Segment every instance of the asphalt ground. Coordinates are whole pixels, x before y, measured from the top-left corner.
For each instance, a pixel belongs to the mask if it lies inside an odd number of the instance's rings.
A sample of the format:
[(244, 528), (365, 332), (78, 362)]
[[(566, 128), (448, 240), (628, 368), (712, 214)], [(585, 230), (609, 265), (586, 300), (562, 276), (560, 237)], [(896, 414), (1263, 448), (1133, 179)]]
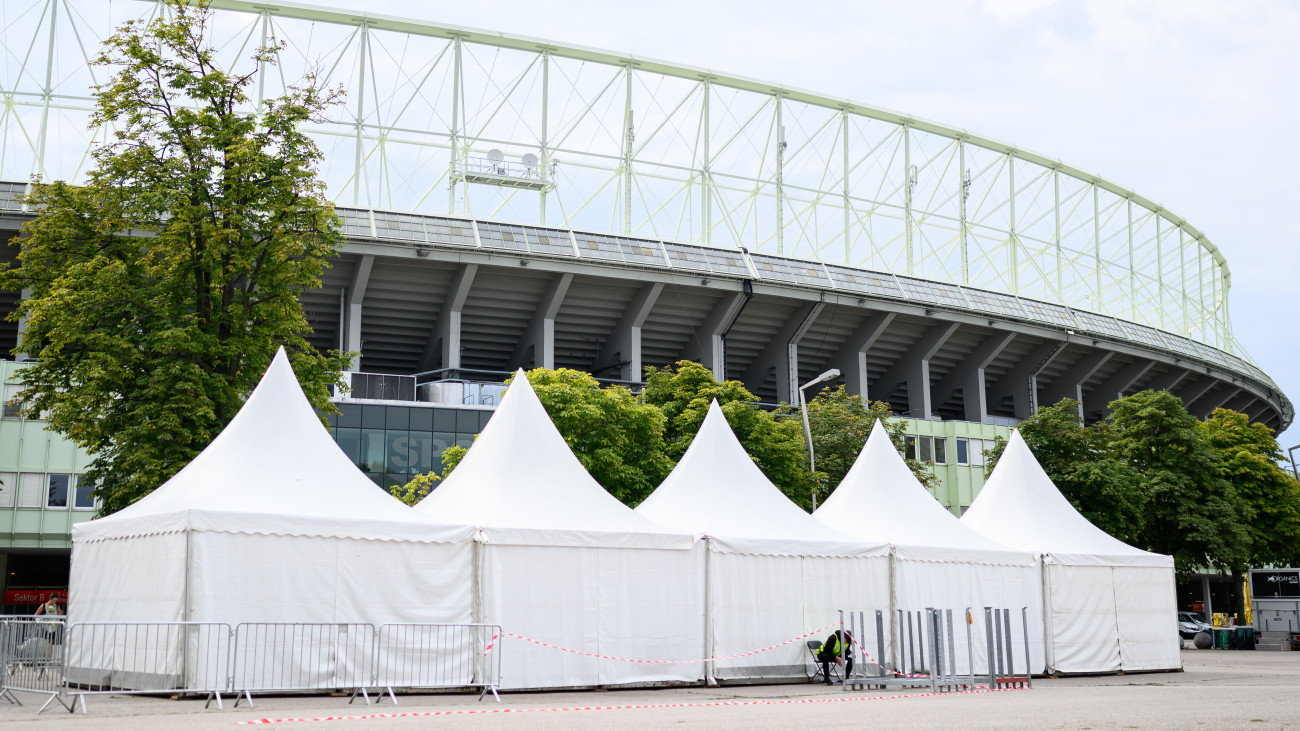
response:
[(926, 729), (1279, 729), (1300, 727), (1300, 652), (1183, 650), (1184, 672), (1034, 679), (1033, 689), (924, 697), (913, 691), (847, 691), (814, 684), (675, 688), (545, 693), (506, 693), (499, 704), (473, 695), (401, 695), (398, 704), (349, 705), (346, 697), (288, 695), (254, 697), (255, 708), (233, 708), (233, 699), (226, 699), (225, 710), (204, 709), (204, 700), (125, 696), (90, 696), (87, 715), (71, 714), (56, 706), (37, 716), (43, 697), (19, 692), (23, 706), (0, 703), (0, 728), (148, 731), (155, 729), (285, 729), (295, 731), (359, 729), (608, 729), (612, 727), (688, 729), (831, 729), (872, 727)]

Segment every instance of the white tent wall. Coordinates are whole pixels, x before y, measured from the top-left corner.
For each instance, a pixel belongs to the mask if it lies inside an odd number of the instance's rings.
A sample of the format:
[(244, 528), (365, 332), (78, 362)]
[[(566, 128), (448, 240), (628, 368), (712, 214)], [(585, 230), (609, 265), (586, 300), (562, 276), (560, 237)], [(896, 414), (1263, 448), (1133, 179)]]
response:
[[(786, 641), (839, 620), (838, 610), (862, 611), (870, 626), (874, 626), (874, 610), (888, 607), (888, 558), (884, 556), (804, 556), (739, 554), (717, 549), (715, 541), (710, 541), (709, 576), (711, 639), (710, 657), (722, 657), (752, 651)], [(713, 676), (719, 679), (780, 679), (805, 677), (810, 663), (805, 639), (760, 654), (714, 662)], [(873, 656), (877, 652), (874, 634), (857, 638)], [(825, 630), (806, 639), (822, 640), (832, 630)]]
[[(185, 561), (187, 538), (184, 530), (125, 538), (112, 538), (86, 542), (73, 541), (69, 583), (68, 622), (176, 622), (185, 620), (184, 606), (186, 579)], [(123, 566), (132, 566), (132, 571), (122, 571)], [(169, 561), (155, 559), (169, 556)], [(142, 560), (152, 556), (155, 560)]]
[[(524, 637), (587, 654), (669, 662), (704, 658), (704, 615), (703, 542), (689, 549), (609, 548), (594, 546), (540, 546), (481, 544), (482, 620)], [(703, 663), (636, 663), (581, 655), (511, 637), (503, 645), (503, 689), (533, 689), (700, 681), (703, 677)]]
[(1090, 673), (1181, 669), (1181, 641), (1177, 635), (1174, 564), (1172, 558), (1130, 547), (1092, 525), (1062, 495), (1038, 463), (1019, 432), (1015, 430), (987, 483), (961, 521), (991, 539), (1041, 555), (1044, 565), (1045, 625), (1047, 669), (1055, 673)]
[[(988, 674), (987, 639), (984, 607), (1010, 610), (1011, 616), (1012, 667), (1018, 672), (1024, 672), (1027, 657), (1031, 664), (1030, 673), (1042, 674), (1046, 666), (1043, 632), (1042, 594), (1039, 565), (980, 563), (956, 560), (934, 561), (905, 558), (906, 549), (901, 549), (895, 556), (894, 572), (895, 590), (894, 609), (915, 614), (929, 608), (945, 610), (952, 610), (955, 669), (960, 674), (969, 674), (973, 658), (975, 675)], [(1022, 608), (1027, 608), (1029, 652), (1026, 656)], [(971, 610), (971, 645), (968, 653), (965, 611)]]

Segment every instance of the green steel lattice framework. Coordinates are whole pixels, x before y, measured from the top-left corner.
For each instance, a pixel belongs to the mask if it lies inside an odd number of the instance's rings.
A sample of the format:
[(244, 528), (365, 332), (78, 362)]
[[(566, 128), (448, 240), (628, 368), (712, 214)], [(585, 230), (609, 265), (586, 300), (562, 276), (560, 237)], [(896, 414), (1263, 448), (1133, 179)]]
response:
[[(347, 103), (310, 130), (326, 153), (323, 174), (338, 204), (508, 220), (726, 247), (878, 270), (1010, 293), (1147, 324), (1249, 358), (1232, 336), (1228, 312), (1229, 268), (1219, 250), (1188, 222), (1134, 192), (1072, 166), (967, 132), (854, 102), (736, 76), (541, 40), (298, 4), (213, 0), (212, 41), (225, 65), (245, 64), (253, 48), (272, 39), (288, 43), (279, 65), (261, 68), (256, 83), (257, 104), (298, 80), (309, 67), (348, 90)], [(0, 86), (0, 178), (81, 179), (93, 145), (110, 137), (112, 130), (87, 129), (92, 85), (105, 79), (105, 70), (87, 66), (107, 30), (127, 19), (161, 12), (158, 3), (141, 0), (31, 0), (2, 3), (0, 33), (5, 61)]]

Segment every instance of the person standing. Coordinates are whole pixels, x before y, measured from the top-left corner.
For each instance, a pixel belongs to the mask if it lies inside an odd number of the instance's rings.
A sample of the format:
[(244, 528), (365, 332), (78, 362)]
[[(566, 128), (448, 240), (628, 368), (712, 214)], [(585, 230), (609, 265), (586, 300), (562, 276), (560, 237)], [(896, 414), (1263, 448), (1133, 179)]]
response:
[(59, 604), (59, 600), (57, 595), (51, 594), (48, 600), (39, 606), (35, 612), (35, 616), (61, 616), (63, 613)]

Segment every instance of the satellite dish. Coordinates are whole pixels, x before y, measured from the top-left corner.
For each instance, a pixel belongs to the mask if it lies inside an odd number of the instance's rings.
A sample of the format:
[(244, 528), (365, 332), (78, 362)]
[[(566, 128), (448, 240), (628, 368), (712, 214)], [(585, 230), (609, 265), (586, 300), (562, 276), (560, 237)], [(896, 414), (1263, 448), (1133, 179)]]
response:
[(521, 158), (522, 163), (530, 172), (538, 163), (538, 157), (532, 153), (525, 153)]
[(488, 150), (487, 159), (492, 162), (497, 163), (503, 161), (504, 156), (501, 150), (495, 148)]

